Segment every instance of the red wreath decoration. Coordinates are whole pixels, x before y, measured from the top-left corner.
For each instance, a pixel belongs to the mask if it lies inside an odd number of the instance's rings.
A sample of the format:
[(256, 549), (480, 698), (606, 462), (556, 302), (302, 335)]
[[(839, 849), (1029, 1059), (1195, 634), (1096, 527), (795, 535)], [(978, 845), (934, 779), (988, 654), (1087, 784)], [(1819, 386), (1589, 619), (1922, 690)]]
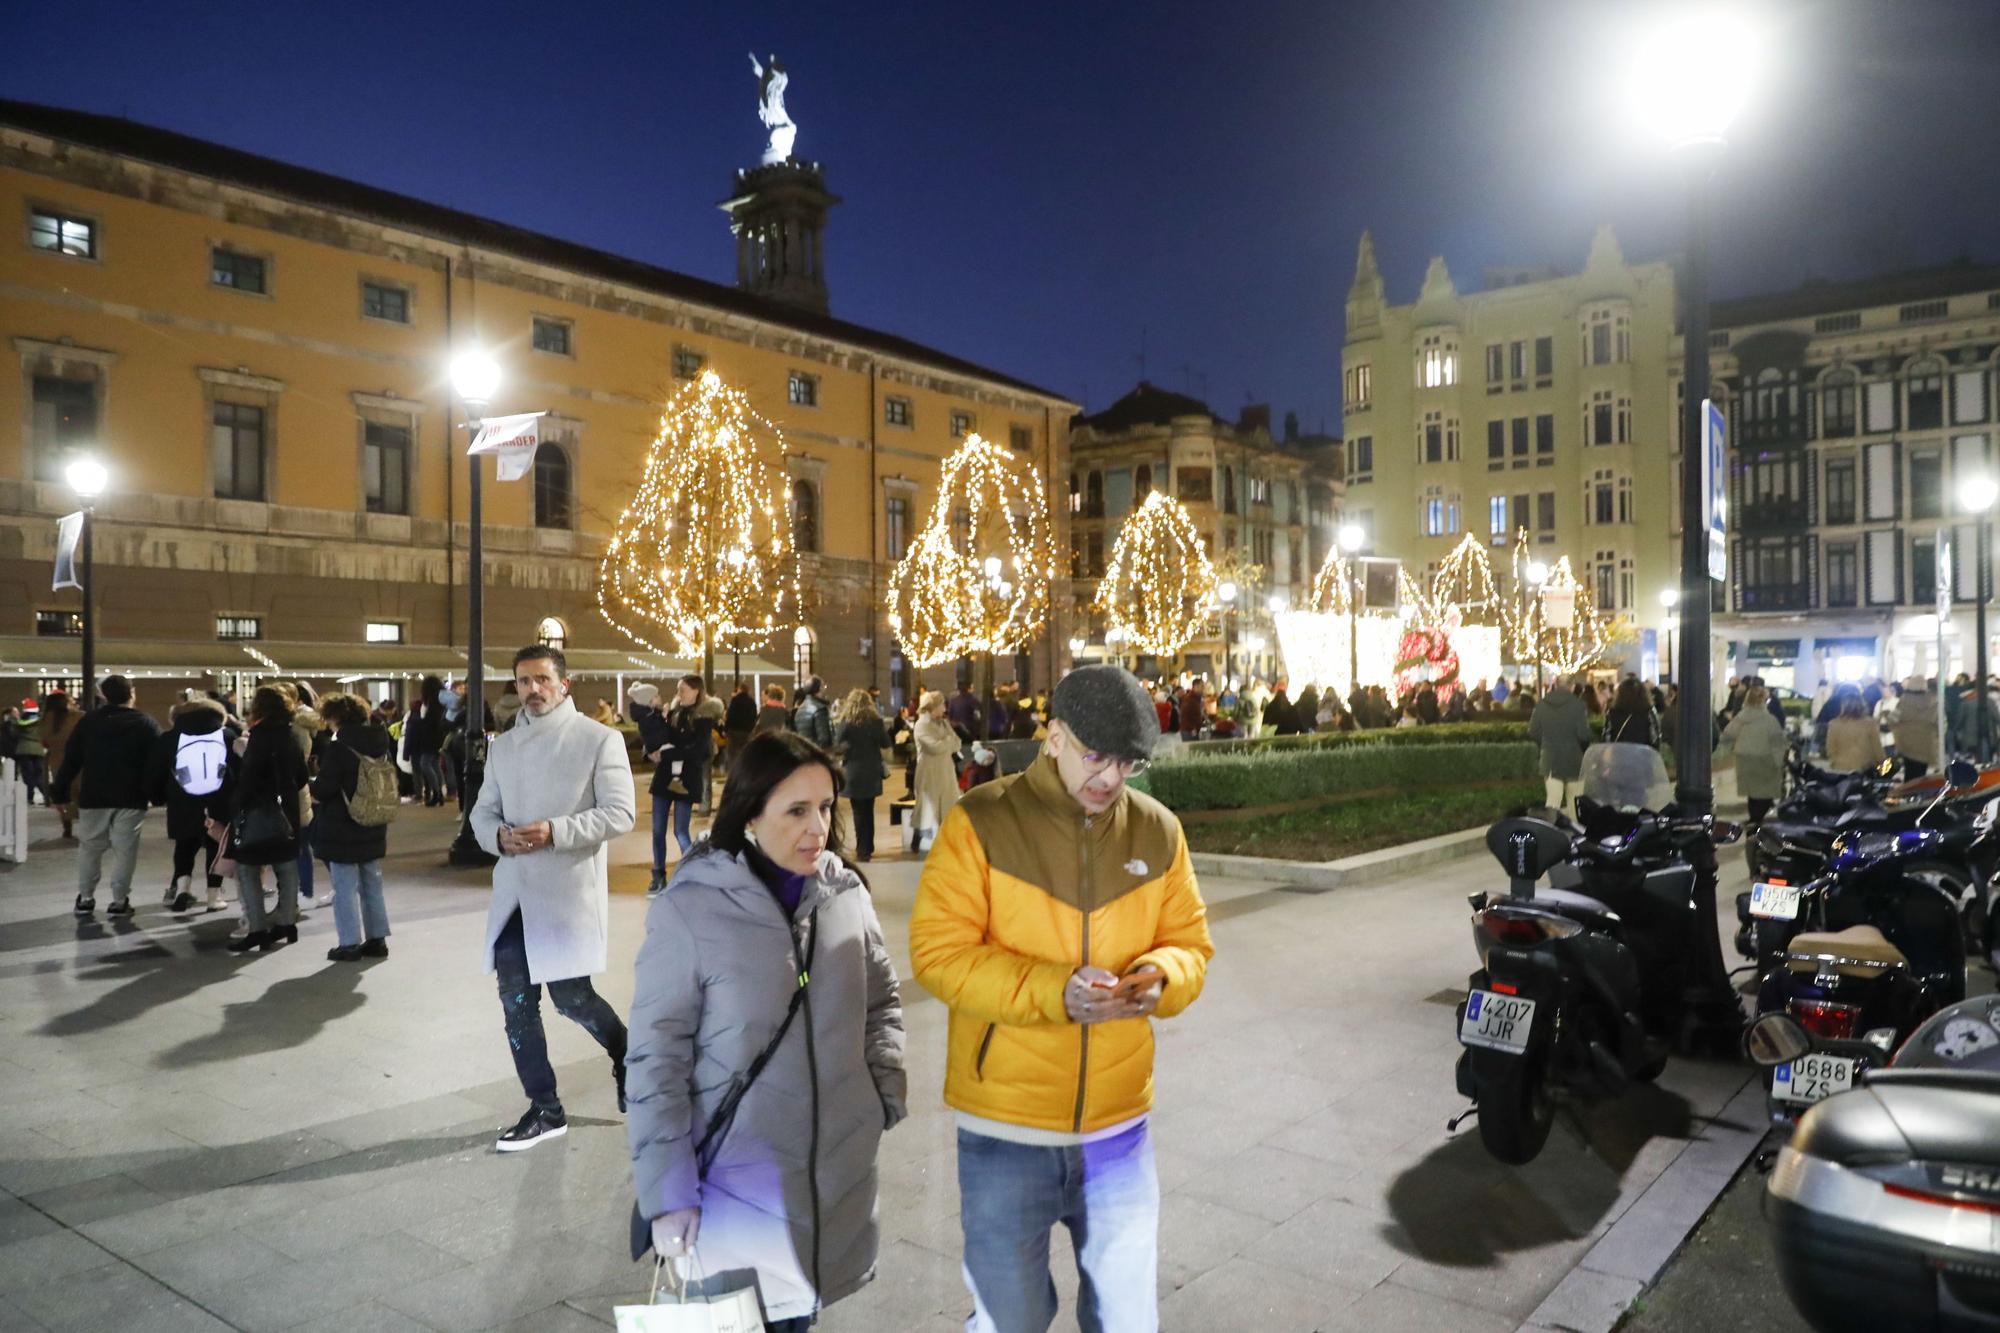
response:
[(1428, 680), (1434, 685), (1440, 706), (1446, 704), (1459, 687), (1460, 663), (1447, 632), (1441, 628), (1423, 627), (1406, 630), (1399, 643), (1398, 659), (1394, 666), (1394, 678), (1398, 699), (1413, 698), (1421, 682)]

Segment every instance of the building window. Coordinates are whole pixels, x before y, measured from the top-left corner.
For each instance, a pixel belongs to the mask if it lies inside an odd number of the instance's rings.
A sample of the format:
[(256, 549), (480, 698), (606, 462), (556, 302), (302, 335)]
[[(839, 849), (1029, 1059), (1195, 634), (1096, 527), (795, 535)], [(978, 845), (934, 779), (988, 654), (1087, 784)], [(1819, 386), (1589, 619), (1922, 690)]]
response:
[(1511, 497), (1510, 524), (1510, 531), (1522, 531), (1528, 529), (1531, 523), (1530, 496), (1526, 494), (1518, 494)]
[(1938, 429), (1943, 425), (1943, 375), (1934, 362), (1910, 376), (1908, 383), (1907, 425), (1910, 430)]
[(791, 489), (791, 518), (794, 549), (800, 553), (818, 553), (820, 549), (818, 521), (818, 496), (813, 482), (805, 478), (794, 478)]
[(373, 643), (402, 644), (405, 640), (405, 626), (400, 622), (366, 622), (365, 627), (365, 642)]
[(1547, 387), (1552, 383), (1553, 373), (1553, 336), (1540, 336), (1534, 340), (1534, 374), (1536, 387)]
[(1506, 496), (1494, 496), (1489, 499), (1488, 531), (1494, 545), (1503, 545), (1509, 534), (1508, 509), (1508, 501)]
[(1418, 356), (1417, 381), (1418, 387), (1429, 388), (1451, 387), (1457, 383), (1456, 346), (1441, 335), (1432, 334), (1424, 338)]
[(97, 387), (94, 381), (38, 375), (33, 380), (31, 430), (35, 475), (40, 481), (64, 483), (66, 465), (74, 454), (89, 449), (97, 440)]
[(1899, 308), (1898, 317), (1900, 323), (1909, 323), (1944, 318), (1948, 313), (1949, 304), (1946, 298), (1904, 305)]
[(1506, 446), (1506, 423), (1500, 419), (1493, 419), (1488, 421), (1487, 440), (1487, 455), (1489, 463), (1504, 461)]
[(1544, 491), (1537, 494), (1537, 530), (1546, 536), (1552, 536), (1556, 527), (1556, 493), (1552, 491)]
[(675, 346), (672, 353), (672, 373), (676, 379), (694, 379), (701, 373), (706, 361), (704, 354), (694, 348), (683, 346)]
[(1153, 473), (1150, 464), (1141, 464), (1135, 469), (1134, 480), (1135, 503), (1143, 504), (1145, 498), (1153, 489)]
[(1858, 553), (1855, 544), (1829, 545), (1827, 549), (1826, 592), (1825, 604), (1829, 607), (1855, 607), (1858, 599)]
[(82, 617), (80, 612), (39, 610), (36, 613), (36, 635), (43, 637), (80, 637), (82, 633)]
[(1602, 469), (1595, 472), (1586, 484), (1585, 521), (1590, 524), (1605, 525), (1615, 521), (1615, 488), (1612, 471)]
[(973, 414), (962, 410), (955, 410), (950, 413), (949, 422), (950, 437), (956, 439), (965, 437), (973, 432), (975, 423)]
[(215, 622), (217, 639), (227, 641), (254, 640), (262, 638), (260, 616), (217, 615)]
[(1015, 425), (1009, 427), (1009, 440), (1010, 446), (1015, 452), (1026, 453), (1033, 448), (1033, 433), (1031, 428)]
[(795, 630), (793, 638), (794, 689), (801, 689), (816, 673), (816, 633), (809, 627), (802, 625)]
[(1508, 365), (1510, 382), (1513, 389), (1520, 390), (1526, 388), (1528, 343), (1524, 340), (1510, 341)]
[[(1179, 499), (1185, 502), (1211, 503), (1213, 498), (1213, 488), (1212, 469), (1205, 467), (1180, 468), (1176, 474)], [(1098, 474), (1092, 473), (1094, 479)]]
[(1943, 459), (1941, 453), (1927, 450), (1911, 454), (1909, 466), (1910, 505), (1909, 518), (1914, 519), (1936, 519), (1943, 515)]
[(1814, 330), (1815, 334), (1829, 334), (1856, 330), (1860, 328), (1861, 317), (1858, 311), (1838, 314), (1820, 316), (1815, 319)]
[(1918, 538), (1912, 542), (1911, 561), (1912, 603), (1920, 606), (1934, 604), (1936, 596), (1936, 550), (1934, 538)]
[(90, 259), (97, 258), (96, 223), (84, 217), (37, 209), (30, 213), (30, 243), (33, 248), (69, 256)]
[(1959, 370), (1952, 376), (1952, 419), (1955, 424), (1968, 424), (1982, 422), (1986, 419), (1987, 379), (1985, 370)]
[(211, 281), (214, 285), (254, 294), (265, 294), (267, 290), (267, 265), (264, 259), (218, 247), (211, 250)]
[(567, 357), (573, 354), (572, 326), (569, 321), (537, 316), (532, 319), (531, 343), (534, 350)]
[(411, 434), (409, 428), (370, 422), (365, 423), (364, 462), (365, 507), (370, 513), (405, 515), (409, 513), (408, 496), (409, 461)]
[(1605, 611), (1616, 610), (1618, 605), (1616, 579), (1617, 568), (1615, 552), (1598, 551), (1595, 566), (1596, 599), (1599, 609)]
[(1525, 459), (1529, 451), (1529, 419), (1524, 416), (1511, 419), (1511, 440), (1512, 456), (1517, 459)]
[(1552, 458), (1555, 452), (1555, 417), (1551, 414), (1542, 414), (1535, 417), (1535, 451), (1539, 458), (1544, 459)]
[(404, 324), (409, 323), (409, 310), (410, 292), (405, 288), (383, 283), (364, 281), (362, 285), (362, 317)]
[(1351, 481), (1364, 482), (1372, 480), (1372, 436), (1359, 436), (1352, 441)]
[(898, 494), (887, 497), (885, 530), (887, 543), (887, 555), (890, 560), (900, 560), (907, 554), (910, 501), (907, 496)]
[(1102, 533), (1093, 531), (1087, 535), (1086, 542), (1087, 574), (1093, 578), (1101, 578), (1105, 571), (1105, 557)]
[(1353, 411), (1369, 407), (1372, 399), (1372, 366), (1366, 362), (1346, 368), (1344, 375), (1344, 386), (1343, 401), (1345, 410)]
[(951, 518), (952, 541), (955, 549), (962, 555), (970, 552), (972, 533), (972, 516), (968, 507), (959, 506), (954, 508)]
[(566, 651), (568, 646), (568, 636), (566, 624), (556, 616), (543, 617), (538, 623), (535, 634), (535, 640), (538, 644), (555, 649), (560, 652)]
[(884, 400), (884, 419), (886, 424), (903, 427), (910, 427), (913, 423), (912, 403), (909, 398), (891, 395)]
[(1445, 536), (1455, 534), (1460, 528), (1460, 502), (1456, 495), (1446, 496), (1441, 487), (1431, 487), (1426, 490), (1420, 505), (1420, 526), (1424, 536)]
[(1583, 325), (1583, 365), (1623, 364), (1630, 361), (1630, 315), (1608, 309), (1600, 309), (1590, 313)]
[(1612, 393), (1606, 389), (1593, 394), (1584, 423), (1587, 444), (1594, 446), (1610, 445), (1614, 442), (1616, 433), (1616, 407)]
[(1852, 437), (1856, 432), (1857, 379), (1852, 371), (1836, 371), (1827, 375), (1821, 391), (1821, 437)]
[(534, 482), (533, 505), (535, 527), (566, 530), (572, 523), (573, 497), (571, 466), (568, 454), (561, 446), (551, 442), (543, 442), (538, 446), (534, 461)]
[(1852, 458), (1829, 460), (1826, 465), (1825, 480), (1825, 521), (1829, 524), (1851, 524), (1856, 521), (1856, 464)]
[(1100, 518), (1105, 515), (1103, 477), (1101, 471), (1093, 469), (1085, 477), (1085, 494), (1083, 516), (1091, 518)]
[(213, 406), (212, 427), (212, 453), (214, 472), (214, 492), (217, 498), (254, 501), (265, 500), (265, 452), (267, 431), (266, 410), (260, 406), (217, 401)]
[(791, 371), (788, 376), (788, 402), (795, 406), (818, 407), (818, 377), (800, 371)]
[(1486, 345), (1486, 376), (1488, 393), (1499, 393), (1504, 389), (1505, 363), (1505, 346), (1499, 342)]

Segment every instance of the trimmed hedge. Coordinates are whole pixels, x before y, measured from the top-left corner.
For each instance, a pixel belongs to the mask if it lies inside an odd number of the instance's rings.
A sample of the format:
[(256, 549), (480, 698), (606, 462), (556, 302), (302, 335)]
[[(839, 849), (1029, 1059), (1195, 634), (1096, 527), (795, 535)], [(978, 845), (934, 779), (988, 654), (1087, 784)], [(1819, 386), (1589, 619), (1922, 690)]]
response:
[(1475, 741), (1453, 744), (1383, 743), (1388, 733), (1364, 733), (1365, 740), (1336, 746), (1233, 754), (1192, 753), (1157, 764), (1134, 783), (1174, 810), (1250, 809), (1344, 793), (1392, 789), (1419, 790), (1499, 780), (1537, 781), (1540, 775), (1539, 748), (1525, 740)]
[(1422, 746), (1526, 740), (1527, 724), (1526, 719), (1515, 721), (1490, 721), (1438, 724), (1427, 726), (1367, 729), (1348, 732), (1320, 732), (1291, 736), (1268, 736), (1187, 742), (1181, 752), (1191, 757), (1221, 754), (1238, 754), (1340, 748), (1377, 743), (1395, 746)]

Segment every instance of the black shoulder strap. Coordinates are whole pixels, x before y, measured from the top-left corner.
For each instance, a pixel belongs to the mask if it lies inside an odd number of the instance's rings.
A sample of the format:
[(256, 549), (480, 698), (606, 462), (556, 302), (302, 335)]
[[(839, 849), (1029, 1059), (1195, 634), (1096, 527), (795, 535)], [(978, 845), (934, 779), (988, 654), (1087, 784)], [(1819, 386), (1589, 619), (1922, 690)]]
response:
[(705, 1177), (712, 1162), (711, 1147), (719, 1148), (720, 1140), (727, 1132), (743, 1098), (775, 1054), (806, 999), (811, 966), (817, 949), (816, 908), (807, 918), (807, 942), (803, 960), (794, 954), (798, 967), (795, 987), (785, 1015), (773, 1037), (734, 1084), (694, 1148), (699, 1174)]

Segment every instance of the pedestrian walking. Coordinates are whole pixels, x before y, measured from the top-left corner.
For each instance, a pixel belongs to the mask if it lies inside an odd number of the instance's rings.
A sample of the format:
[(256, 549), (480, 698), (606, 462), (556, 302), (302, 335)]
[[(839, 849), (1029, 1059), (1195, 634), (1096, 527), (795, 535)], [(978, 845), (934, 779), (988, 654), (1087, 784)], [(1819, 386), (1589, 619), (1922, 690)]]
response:
[(292, 725), (294, 736), (306, 764), (298, 799), (297, 852), (296, 865), (302, 916), (305, 908), (329, 906), (332, 901), (331, 892), (323, 897), (316, 894), (315, 853), (313, 842), (313, 807), (305, 786), (316, 769), (318, 757), (325, 742), (325, 723), (317, 711), (315, 694), (307, 681), (275, 681), (292, 706)]
[(840, 760), (844, 785), (854, 829), (854, 859), (864, 863), (873, 859), (875, 804), (882, 794), (887, 776), (883, 754), (889, 743), (887, 731), (872, 696), (864, 689), (855, 689), (844, 700), (834, 730), (835, 750)]
[(684, 858), (692, 845), (691, 820), (713, 753), (714, 719), (703, 706), (706, 699), (701, 675), (691, 673), (680, 678), (672, 708), (661, 709), (657, 688), (649, 684), (634, 686), (627, 694), (633, 718), (640, 731), (642, 748), (655, 765), (650, 785), (653, 869), (649, 895), (663, 891), (666, 881), (665, 837), (670, 816), (680, 855)]
[(1300, 734), (1295, 706), (1288, 696), (1286, 681), (1280, 680), (1262, 712), (1262, 726), (1265, 731), (1275, 736)]
[(1661, 739), (1659, 721), (1648, 692), (1635, 676), (1628, 676), (1619, 686), (1611, 706), (1605, 714), (1603, 738), (1606, 743), (1633, 743), (1658, 748)]
[[(294, 727), (294, 693), (275, 685), (262, 685), (255, 690), (250, 705), (250, 725), (233, 790), (228, 855), (234, 861), (246, 932), (227, 946), (232, 953), (272, 949), (280, 943), (296, 943), (299, 917), (302, 799), (308, 778), (306, 760)], [(271, 867), (279, 893), (275, 912), (268, 914), (263, 899), (262, 870)]]
[(1920, 778), (1940, 763), (1936, 698), (1929, 690), (1926, 677), (1912, 674), (1903, 681), (1901, 694), (1895, 706), (1892, 731), (1898, 754), (1903, 762), (1905, 780)]
[(78, 719), (65, 692), (57, 690), (43, 696), (35, 733), (43, 748), (43, 792), (45, 799), (58, 811), (64, 840), (74, 840), (73, 828), (77, 817), (77, 806), (73, 802), (56, 798), (54, 785), (55, 775), (62, 770)]
[(487, 971), (496, 976), (509, 1044), (529, 1108), (496, 1142), (498, 1152), (523, 1150), (566, 1133), (566, 1123), (539, 1009), (544, 984), (557, 1011), (583, 1027), (609, 1055), (621, 1113), (625, 1106), (626, 1027), (588, 979), (608, 966), (608, 843), (634, 826), (636, 798), (623, 736), (579, 714), (570, 696), (566, 660), (561, 650), (539, 643), (516, 651), (512, 665), (520, 706), (512, 727), (492, 742), (471, 823), (480, 845), (499, 858), (493, 872), (494, 890), (484, 938)]
[(150, 804), (165, 807), (168, 837), (173, 841), (172, 876), (164, 898), (174, 912), (186, 912), (194, 908), (193, 877), (197, 856), (202, 860), (208, 912), (224, 907), (224, 876), (215, 868), (220, 849), (209, 831), (210, 821), (226, 821), (230, 808), (237, 761), (231, 745), (241, 730), (231, 723), (222, 703), (196, 695), (170, 709), (170, 728), (155, 740), (147, 769), (147, 796)]
[(1535, 703), (1528, 724), (1528, 738), (1540, 745), (1548, 808), (1568, 811), (1570, 799), (1580, 789), (1582, 758), (1593, 738), (1585, 701), (1572, 690), (1570, 678), (1558, 676), (1545, 697)]
[(419, 699), (406, 718), (402, 736), (403, 753), (415, 772), (419, 799), (425, 807), (442, 806), (445, 801), (441, 764), (445, 727), (441, 680), (435, 676), (426, 676), (422, 682)]
[(1156, 1329), (1159, 1192), (1149, 1125), (1154, 1041), (1149, 1018), (1178, 1015), (1198, 997), (1213, 950), (1181, 827), (1171, 811), (1125, 784), (1148, 764), (1159, 738), (1156, 715), (1139, 682), (1115, 664), (1079, 667), (1057, 684), (1044, 753), (1029, 768), (971, 792), (948, 818), (921, 879), (909, 929), (914, 975), (950, 1008), (944, 1097), (956, 1113), (964, 1272), (975, 1306), (966, 1328), (984, 1333), (1041, 1333), (1054, 1319), (1057, 1294), (1049, 1270), (1049, 1232), (1061, 1222), (1073, 1237), (1080, 1280), (1078, 1321), (1083, 1329)]
[(917, 757), (913, 809), (911, 851), (919, 854), (933, 843), (947, 813), (959, 800), (956, 757), (963, 742), (946, 716), (946, 703), (940, 691), (926, 691), (919, 703), (919, 716), (912, 733)]
[(28, 804), (33, 805), (39, 798), (44, 805), (49, 804), (45, 789), (45, 766), (46, 749), (40, 737), (40, 703), (30, 695), (17, 707), (10, 707), (4, 728), (0, 728), (0, 757), (14, 759), (17, 778), (27, 788)]
[(735, 683), (733, 691), (725, 709), (724, 727), (727, 752), (727, 764), (732, 766), (757, 727), (758, 707), (752, 695), (749, 683), (739, 679)]
[(823, 698), (824, 684), (819, 676), (811, 676), (800, 689), (801, 696), (794, 712), (793, 728), (810, 741), (825, 750), (831, 751), (833, 744), (830, 710)]
[(1840, 700), (1841, 711), (1828, 725), (1826, 743), (1827, 766), (1834, 771), (1873, 771), (1885, 761), (1886, 753), (1881, 741), (1880, 726), (1870, 713), (1862, 695), (1857, 690), (1844, 696), (1837, 691), (1835, 697)]
[(100, 686), (106, 706), (85, 716), (65, 740), (62, 763), (53, 782), (53, 799), (67, 803), (75, 785), (82, 835), (78, 855), (78, 892), (73, 906), (76, 917), (94, 916), (96, 889), (104, 872), (104, 857), (109, 852), (110, 901), (107, 917), (131, 916), (129, 896), (147, 802), (145, 780), (147, 765), (159, 728), (152, 718), (133, 707), (135, 689), (126, 677), (116, 674), (104, 677)]
[(329, 961), (350, 962), (366, 957), (387, 957), (389, 927), (381, 866), (387, 850), (387, 828), (400, 808), (393, 744), (385, 727), (369, 718), (366, 701), (351, 694), (333, 693), (322, 697), (319, 711), (330, 726), (330, 737), (310, 786), (317, 813), (314, 822), (316, 851), (329, 864), (337, 942), (327, 955)]
[(980, 730), (981, 702), (969, 683), (961, 682), (945, 707), (947, 720), (965, 742), (977, 738)]
[(865, 883), (843, 855), (834, 814), (843, 779), (829, 754), (795, 734), (755, 736), (735, 764), (709, 836), (676, 869), (669, 889), (649, 909), (646, 938), (636, 962), (631, 1044), (626, 1059), (631, 1097), (629, 1132), (636, 1198), (632, 1253), (698, 1261), (704, 1273), (750, 1273), (770, 1333), (805, 1333), (818, 1313), (873, 1279), (878, 1250), (876, 1157), (881, 1135), (905, 1117), (904, 1031), (897, 978)]
[(1761, 684), (1746, 688), (1742, 708), (1724, 729), (1715, 753), (1718, 758), (1735, 755), (1738, 791), (1747, 801), (1747, 823), (1760, 825), (1777, 799), (1783, 795), (1784, 764), (1790, 745), (1784, 728), (1764, 707), (1767, 691)]
[(784, 686), (775, 683), (764, 687), (764, 702), (758, 713), (754, 729), (758, 733), (769, 731), (782, 731), (790, 729), (790, 715), (784, 704)]

